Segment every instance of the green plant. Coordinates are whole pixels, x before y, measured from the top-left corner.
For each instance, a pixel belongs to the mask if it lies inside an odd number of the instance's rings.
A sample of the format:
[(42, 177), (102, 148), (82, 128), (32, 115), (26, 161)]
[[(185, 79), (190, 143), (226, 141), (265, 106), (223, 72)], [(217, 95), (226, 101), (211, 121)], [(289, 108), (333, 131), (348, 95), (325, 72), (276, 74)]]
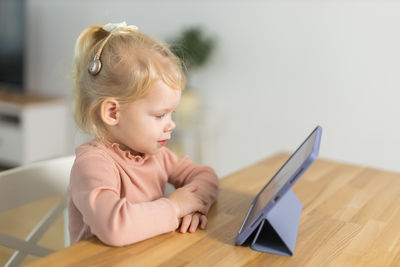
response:
[(170, 41), (171, 45), (170, 48), (173, 53), (180, 59), (184, 69), (187, 74), (194, 69), (204, 66), (208, 61), (216, 43), (215, 38), (209, 37), (205, 37), (202, 28), (198, 26), (188, 28), (182, 31), (180, 35), (176, 38)]

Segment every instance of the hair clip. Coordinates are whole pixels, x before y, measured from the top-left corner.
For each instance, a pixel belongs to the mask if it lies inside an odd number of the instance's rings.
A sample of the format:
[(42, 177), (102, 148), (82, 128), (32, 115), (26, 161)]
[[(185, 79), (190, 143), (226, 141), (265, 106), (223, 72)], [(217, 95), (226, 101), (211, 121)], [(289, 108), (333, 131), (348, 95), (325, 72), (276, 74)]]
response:
[(100, 72), (102, 65), (101, 60), (100, 62), (100, 57), (104, 47), (108, 40), (111, 36), (112, 35), (116, 33), (128, 33), (130, 32), (122, 29), (128, 29), (132, 31), (137, 31), (139, 27), (132, 25), (127, 26), (126, 21), (119, 23), (109, 23), (103, 26), (102, 29), (109, 32), (110, 33), (107, 37), (102, 43), (99, 49), (93, 58), (88, 64), (88, 71), (91, 75), (95, 76), (96, 75)]
[(100, 58), (102, 51), (106, 43), (111, 36), (111, 34), (109, 34), (105, 40), (102, 43), (100, 47), (93, 58), (88, 64), (88, 71), (91, 75), (95, 76), (96, 75), (100, 72), (102, 65)]
[(124, 20), (123, 22), (119, 23), (108, 23), (102, 27), (103, 29), (103, 30), (114, 33), (129, 33), (129, 31), (125, 31), (122, 29), (128, 29), (132, 31), (137, 31), (138, 29), (138, 27), (134, 25), (130, 25), (128, 26)]
[(91, 75), (95, 76), (96, 75), (100, 72), (102, 65), (100, 59), (95, 56), (88, 64), (88, 71)]

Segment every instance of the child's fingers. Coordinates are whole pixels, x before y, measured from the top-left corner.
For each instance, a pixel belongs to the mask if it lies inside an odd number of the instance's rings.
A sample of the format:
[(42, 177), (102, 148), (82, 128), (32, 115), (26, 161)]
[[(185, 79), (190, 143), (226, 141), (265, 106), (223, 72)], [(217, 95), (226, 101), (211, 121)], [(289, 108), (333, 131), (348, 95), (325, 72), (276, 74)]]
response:
[(202, 203), (202, 204), (207, 206), (209, 204), (209, 200), (208, 200), (205, 198), (201, 196), (197, 195), (196, 196)]
[(208, 221), (206, 216), (205, 215), (201, 215), (200, 218), (200, 229), (205, 230), (207, 226)]
[(205, 207), (208, 205), (208, 201), (202, 199), (196, 196), (193, 196), (193, 200), (199, 205)]
[[(185, 190), (187, 190), (192, 193), (196, 192), (199, 188), (199, 186), (197, 185), (189, 184), (185, 186), (184, 185)], [(199, 199), (202, 203), (204, 205), (208, 205), (209, 203), (210, 202), (206, 199), (205, 199), (198, 195), (195, 195), (195, 197)]]
[(183, 217), (180, 229), (181, 234), (182, 233), (186, 233), (189, 227), (192, 220), (192, 214), (189, 214)]
[(199, 209), (197, 211), (202, 214), (204, 215), (207, 214), (207, 207), (204, 205), (200, 205)]
[(200, 218), (200, 214), (196, 213), (195, 213), (192, 218), (191, 225), (190, 224), (189, 232), (193, 233), (194, 232), (195, 232), (198, 227)]
[(198, 185), (189, 184), (183, 187), (184, 188), (186, 189), (184, 190), (188, 190), (190, 192), (194, 192), (198, 190)]

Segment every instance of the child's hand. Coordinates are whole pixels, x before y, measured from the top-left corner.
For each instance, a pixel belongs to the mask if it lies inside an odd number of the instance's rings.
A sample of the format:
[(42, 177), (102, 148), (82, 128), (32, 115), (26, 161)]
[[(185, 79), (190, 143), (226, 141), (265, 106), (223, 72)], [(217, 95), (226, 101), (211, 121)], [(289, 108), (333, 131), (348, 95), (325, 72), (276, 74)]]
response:
[(207, 225), (207, 217), (204, 215), (197, 212), (193, 214), (189, 214), (183, 217), (181, 224), (180, 231), (181, 233), (185, 233), (189, 230), (190, 234), (196, 231), (198, 227), (203, 230), (206, 229)]
[(199, 199), (199, 197), (194, 193), (198, 188), (197, 186), (189, 185), (184, 187), (183, 187), (176, 190), (169, 195), (168, 198), (175, 207), (178, 218), (182, 218), (184, 216), (197, 212), (204, 214), (206, 215), (208, 202), (204, 200)]

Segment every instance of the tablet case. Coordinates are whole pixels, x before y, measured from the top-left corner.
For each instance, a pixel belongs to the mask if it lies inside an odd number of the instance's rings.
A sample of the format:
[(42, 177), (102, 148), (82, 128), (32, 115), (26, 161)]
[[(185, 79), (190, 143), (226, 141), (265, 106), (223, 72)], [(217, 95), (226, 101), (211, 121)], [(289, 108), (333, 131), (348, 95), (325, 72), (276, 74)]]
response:
[(258, 251), (288, 256), (292, 256), (294, 252), (298, 229), (302, 208), (302, 204), (292, 190), (288, 190), (277, 202), (264, 219), (259, 223), (259, 227), (255, 229), (253, 234), (250, 236), (251, 248)]

